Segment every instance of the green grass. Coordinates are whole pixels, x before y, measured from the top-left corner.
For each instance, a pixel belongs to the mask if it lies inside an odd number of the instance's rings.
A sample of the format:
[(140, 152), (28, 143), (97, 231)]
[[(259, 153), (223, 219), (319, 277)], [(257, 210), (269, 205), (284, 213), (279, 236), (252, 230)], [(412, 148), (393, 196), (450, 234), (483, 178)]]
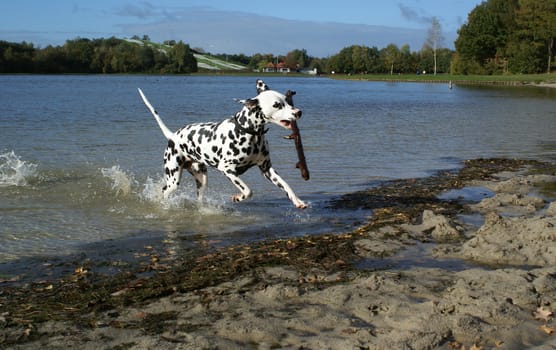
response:
[(196, 58), (199, 63), (204, 63), (211, 66), (215, 67), (221, 70), (241, 70), (239, 69), (233, 69), (228, 65), (232, 64), (240, 66), (245, 66), (243, 65), (238, 63), (232, 62), (226, 62), (218, 58), (209, 55), (203, 54), (201, 55), (197, 55)]
[(549, 74), (530, 74), (508, 75), (462, 75), (440, 74), (435, 76), (431, 74), (422, 75), (410, 74), (396, 74), (392, 75), (386, 74), (377, 74), (331, 75), (330, 77), (338, 79), (352, 79), (359, 80), (382, 81), (418, 82), (445, 82), (450, 81), (462, 83), (486, 83), (517, 84), (540, 83), (544, 82), (548, 83), (552, 83), (556, 82), (556, 72)]

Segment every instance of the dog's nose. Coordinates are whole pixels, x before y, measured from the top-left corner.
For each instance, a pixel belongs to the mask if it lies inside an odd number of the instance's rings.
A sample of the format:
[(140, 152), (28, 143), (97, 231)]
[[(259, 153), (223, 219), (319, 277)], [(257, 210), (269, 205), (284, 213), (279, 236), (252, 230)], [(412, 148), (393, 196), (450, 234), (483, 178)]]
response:
[(294, 112), (294, 116), (297, 118), (301, 118), (302, 114), (302, 111), (300, 110), (296, 110), (298, 111)]

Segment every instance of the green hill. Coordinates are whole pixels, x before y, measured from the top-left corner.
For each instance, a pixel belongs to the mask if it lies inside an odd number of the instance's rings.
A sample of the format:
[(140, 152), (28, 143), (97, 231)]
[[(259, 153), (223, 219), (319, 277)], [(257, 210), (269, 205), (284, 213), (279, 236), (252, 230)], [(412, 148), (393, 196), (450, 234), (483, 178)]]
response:
[[(197, 66), (199, 70), (212, 70), (210, 71), (224, 70), (228, 71), (235, 70), (235, 71), (246, 70), (247, 68), (246, 66), (238, 64), (225, 61), (211, 56), (206, 54), (194, 53), (194, 57), (196, 58), (197, 62)], [(170, 45), (162, 44), (157, 43), (149, 41), (136, 39), (125, 39), (126, 41), (140, 45), (147, 45), (157, 49), (161, 51), (167, 52), (171, 47)]]
[(201, 69), (212, 70), (246, 70), (248, 67), (241, 65), (224, 61), (214, 57), (208, 55), (202, 54), (194, 54), (197, 61), (197, 66), (201, 71)]

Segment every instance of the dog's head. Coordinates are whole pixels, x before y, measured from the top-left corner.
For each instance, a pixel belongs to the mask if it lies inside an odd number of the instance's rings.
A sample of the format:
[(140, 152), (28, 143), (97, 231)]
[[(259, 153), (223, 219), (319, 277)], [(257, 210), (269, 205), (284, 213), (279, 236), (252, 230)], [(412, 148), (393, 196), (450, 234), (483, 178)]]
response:
[(272, 90), (263, 81), (259, 79), (256, 84), (258, 96), (254, 98), (244, 101), (245, 106), (250, 109), (258, 108), (263, 114), (267, 121), (272, 122), (287, 129), (291, 129), (291, 122), (300, 118), (302, 114), (301, 110), (293, 107), (291, 103), (291, 99), (282, 94)]

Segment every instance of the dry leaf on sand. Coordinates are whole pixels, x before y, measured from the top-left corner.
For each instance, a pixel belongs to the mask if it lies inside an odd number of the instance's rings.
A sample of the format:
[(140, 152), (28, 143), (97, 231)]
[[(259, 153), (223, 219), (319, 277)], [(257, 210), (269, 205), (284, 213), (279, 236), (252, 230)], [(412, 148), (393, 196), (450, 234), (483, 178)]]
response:
[(542, 325), (541, 327), (540, 325), (540, 329), (546, 333), (547, 334), (551, 335), (555, 333), (556, 332), (556, 328), (555, 327), (551, 327), (546, 325)]
[(541, 321), (548, 322), (552, 316), (554, 314), (549, 309), (542, 307), (538, 307), (536, 311), (534, 312), (533, 313), (534, 318)]

